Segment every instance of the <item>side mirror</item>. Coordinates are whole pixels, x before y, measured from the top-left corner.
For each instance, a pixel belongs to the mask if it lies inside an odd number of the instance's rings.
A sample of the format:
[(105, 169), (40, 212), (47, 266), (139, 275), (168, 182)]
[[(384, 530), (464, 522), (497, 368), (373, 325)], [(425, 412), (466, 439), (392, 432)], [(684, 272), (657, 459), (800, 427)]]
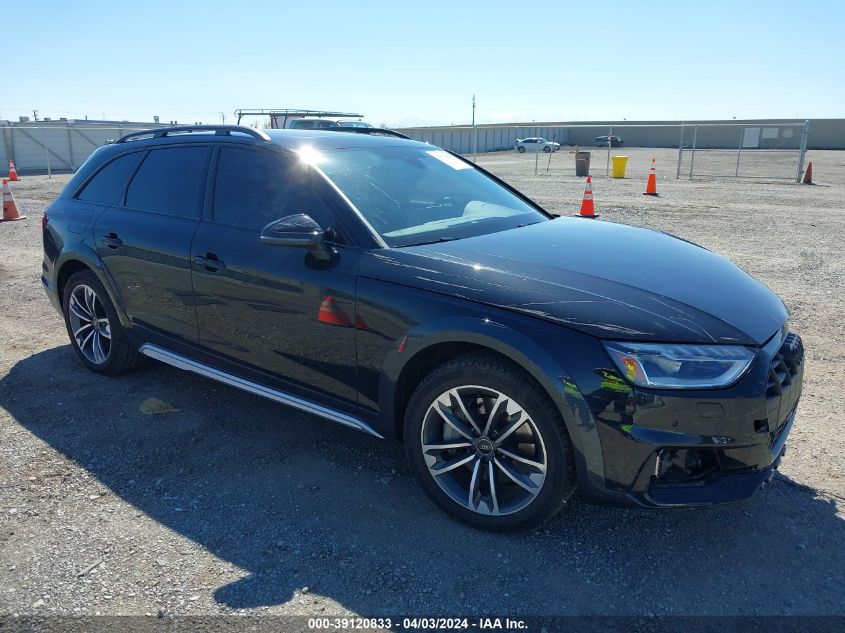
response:
[(271, 222), (262, 229), (260, 235), (261, 243), (271, 245), (296, 248), (304, 248), (308, 250), (318, 259), (329, 259), (333, 252), (324, 242), (324, 230), (316, 221), (307, 214), (302, 213), (293, 215)]

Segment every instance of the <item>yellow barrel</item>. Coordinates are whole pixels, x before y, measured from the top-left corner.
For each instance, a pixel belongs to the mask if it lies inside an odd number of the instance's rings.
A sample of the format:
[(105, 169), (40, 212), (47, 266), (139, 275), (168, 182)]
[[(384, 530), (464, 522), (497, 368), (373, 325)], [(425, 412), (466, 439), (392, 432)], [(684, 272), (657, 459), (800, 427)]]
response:
[(617, 178), (625, 178), (626, 169), (628, 158), (628, 156), (612, 156), (612, 177), (616, 179)]

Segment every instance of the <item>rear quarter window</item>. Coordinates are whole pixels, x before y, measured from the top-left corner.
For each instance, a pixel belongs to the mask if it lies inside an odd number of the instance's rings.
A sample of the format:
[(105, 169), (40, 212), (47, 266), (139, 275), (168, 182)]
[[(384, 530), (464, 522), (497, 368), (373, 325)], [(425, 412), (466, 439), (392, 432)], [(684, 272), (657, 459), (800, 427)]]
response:
[(76, 196), (81, 201), (111, 204), (115, 202), (127, 180), (142, 156), (142, 152), (134, 152), (114, 159), (101, 168)]

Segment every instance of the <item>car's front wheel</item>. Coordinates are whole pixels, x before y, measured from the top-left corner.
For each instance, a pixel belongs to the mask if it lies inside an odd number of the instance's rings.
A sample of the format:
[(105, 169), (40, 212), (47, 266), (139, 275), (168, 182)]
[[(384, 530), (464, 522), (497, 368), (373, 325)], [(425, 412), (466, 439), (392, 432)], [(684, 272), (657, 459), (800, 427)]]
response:
[(63, 296), (63, 308), (66, 326), (74, 350), (82, 362), (93, 371), (106, 374), (118, 374), (135, 368), (142, 364), (144, 357), (131, 344), (103, 285), (91, 270), (83, 270), (73, 274), (65, 285)]
[(558, 513), (574, 491), (575, 477), (571, 443), (559, 415), (543, 390), (519, 368), (498, 359), (481, 355), (467, 355), (446, 363), (427, 376), (413, 394), (405, 416), (405, 444), (412, 470), (430, 498), (447, 512), (474, 526), (490, 529), (520, 529), (540, 524)]
[(552, 151), (552, 147), (550, 146), (544, 146), (543, 150), (545, 153), (549, 153)]
[(526, 150), (524, 146), (518, 146), (517, 149), (518, 152), (521, 153), (525, 153)]

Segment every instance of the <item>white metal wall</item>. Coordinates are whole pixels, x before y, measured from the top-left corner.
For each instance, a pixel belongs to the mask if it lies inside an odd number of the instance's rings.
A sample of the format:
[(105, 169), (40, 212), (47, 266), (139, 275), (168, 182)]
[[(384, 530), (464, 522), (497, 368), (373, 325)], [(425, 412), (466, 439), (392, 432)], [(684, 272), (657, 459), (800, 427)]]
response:
[(19, 174), (24, 174), (74, 172), (90, 155), (94, 150), (106, 143), (132, 131), (147, 128), (135, 127), (74, 126), (66, 125), (0, 127), (0, 172), (5, 174), (9, 159), (13, 160)]
[[(538, 126), (534, 127), (477, 126), (477, 151), (480, 153), (513, 149), (517, 139), (532, 137), (540, 137), (566, 145), (568, 141), (568, 130), (563, 127)], [(461, 154), (471, 154), (473, 150), (473, 127), (442, 127), (440, 128), (404, 128), (399, 131), (415, 139)]]

